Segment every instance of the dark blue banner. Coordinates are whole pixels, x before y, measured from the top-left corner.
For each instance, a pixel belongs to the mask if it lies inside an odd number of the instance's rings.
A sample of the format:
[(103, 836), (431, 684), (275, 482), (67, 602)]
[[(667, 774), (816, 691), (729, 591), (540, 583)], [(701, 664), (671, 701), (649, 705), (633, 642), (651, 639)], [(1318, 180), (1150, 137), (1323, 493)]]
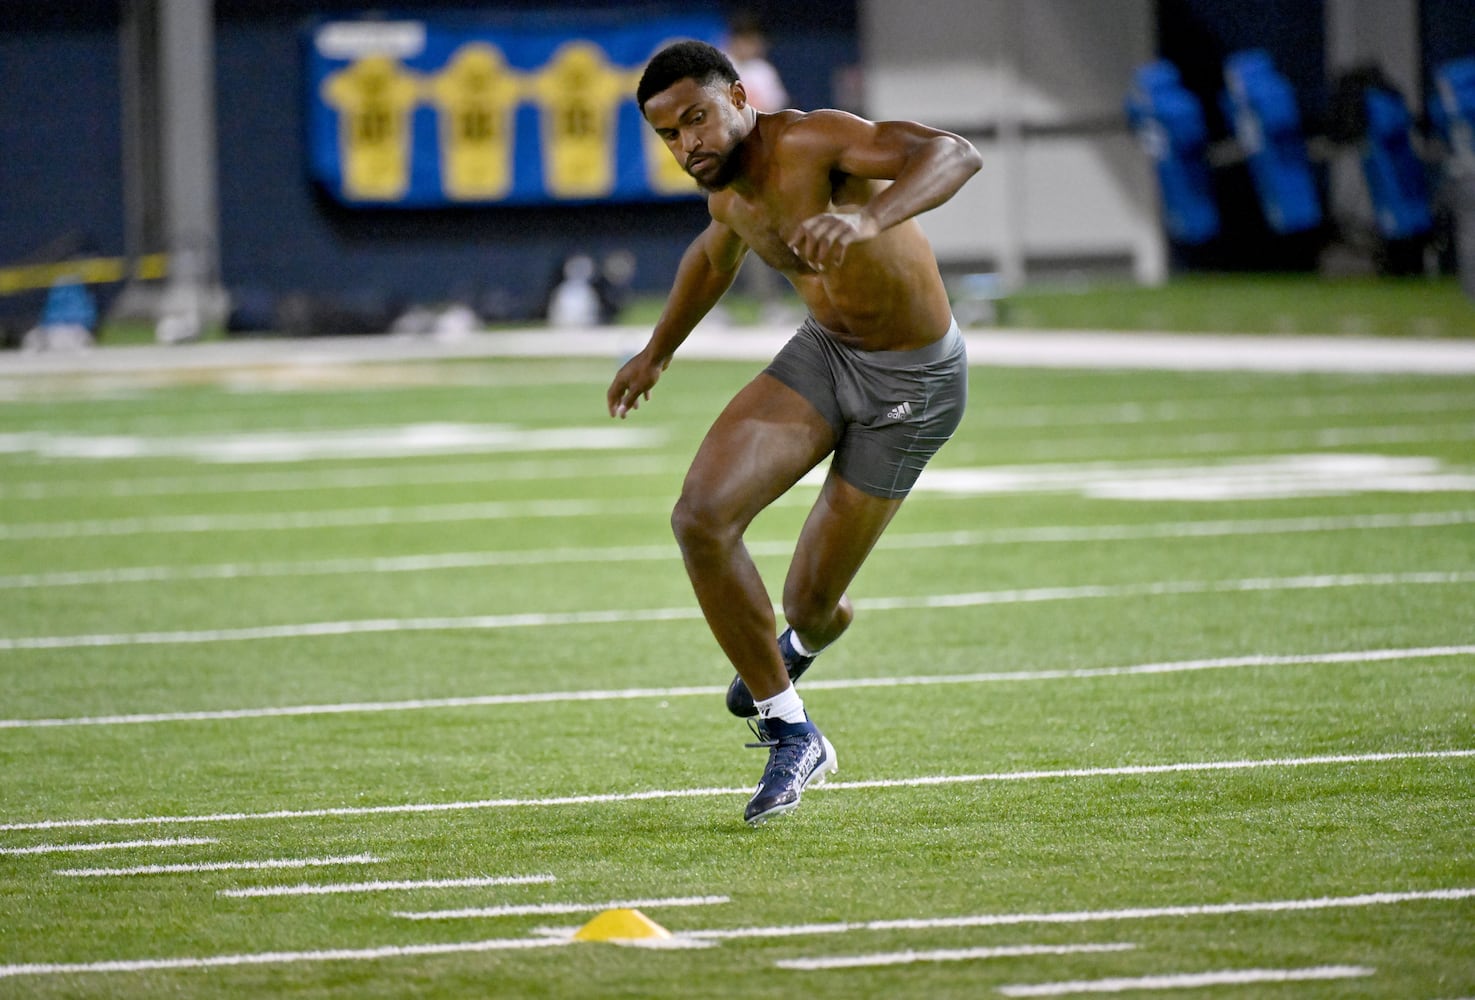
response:
[(313, 177), (344, 203), (369, 206), (435, 207), (459, 204), (642, 201), (694, 196), (698, 189), (641, 118), (633, 96), (647, 59), (667, 42), (685, 37), (719, 42), (723, 26), (715, 18), (670, 16), (642, 19), (637, 23), (576, 27), (566, 22), (523, 27), (435, 24), (419, 20), (339, 21), (318, 25), (308, 41), (309, 164)]

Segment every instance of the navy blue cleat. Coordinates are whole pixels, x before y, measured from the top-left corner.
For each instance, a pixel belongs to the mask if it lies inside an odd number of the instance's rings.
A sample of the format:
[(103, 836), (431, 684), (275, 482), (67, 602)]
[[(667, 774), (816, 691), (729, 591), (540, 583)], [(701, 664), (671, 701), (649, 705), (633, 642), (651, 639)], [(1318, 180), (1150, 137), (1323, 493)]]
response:
[[(729, 712), (740, 718), (751, 718), (757, 715), (754, 699), (740, 676), (735, 676), (727, 691), (726, 702)], [(786, 628), (778, 640), (779, 650), (791, 682), (796, 682), (815, 660), (816, 656), (801, 656), (794, 651), (790, 643), (791, 629)]]
[(775, 718), (759, 721), (753, 728), (760, 742), (746, 744), (750, 747), (764, 747), (769, 749), (768, 763), (753, 795), (745, 809), (744, 820), (756, 827), (774, 816), (789, 812), (798, 806), (803, 792), (808, 786), (822, 784), (837, 768), (835, 749), (812, 722), (790, 723)]

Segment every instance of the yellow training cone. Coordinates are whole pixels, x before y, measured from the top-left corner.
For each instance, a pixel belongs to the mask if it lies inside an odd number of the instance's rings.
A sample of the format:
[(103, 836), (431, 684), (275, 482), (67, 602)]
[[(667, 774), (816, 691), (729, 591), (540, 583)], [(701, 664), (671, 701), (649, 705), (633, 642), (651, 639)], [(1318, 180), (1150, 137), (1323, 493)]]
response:
[(666, 929), (653, 921), (637, 909), (610, 909), (602, 912), (574, 933), (574, 940), (608, 942), (631, 941), (645, 939), (670, 939), (673, 935)]

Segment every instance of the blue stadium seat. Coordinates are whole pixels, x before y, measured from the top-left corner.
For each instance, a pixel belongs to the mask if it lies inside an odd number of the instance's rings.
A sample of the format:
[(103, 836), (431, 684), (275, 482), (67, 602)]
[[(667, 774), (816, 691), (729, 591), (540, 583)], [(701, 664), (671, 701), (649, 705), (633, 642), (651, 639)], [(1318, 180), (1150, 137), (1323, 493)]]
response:
[(1387, 239), (1404, 239), (1422, 235), (1431, 231), (1433, 224), (1430, 208), (1430, 189), (1424, 166), (1413, 149), (1411, 141), (1412, 119), (1402, 97), (1394, 91), (1370, 87), (1364, 94), (1368, 126), (1360, 157), (1380, 234)]
[(1162, 201), (1165, 227), (1171, 239), (1190, 245), (1203, 244), (1219, 234), (1221, 220), (1215, 203), (1206, 155), (1207, 131), (1200, 100), (1183, 86), (1176, 66), (1162, 59), (1138, 68), (1124, 106), (1128, 121), (1141, 146), (1154, 163)]
[(1445, 62), (1436, 69), (1434, 76), (1434, 90), (1429, 100), (1429, 117), (1456, 157), (1475, 164), (1475, 55)]
[(1232, 124), (1236, 138), (1246, 154), (1252, 181), (1268, 224), (1276, 233), (1289, 234), (1315, 229), (1323, 220), (1320, 198), (1308, 158), (1294, 91), (1264, 50), (1256, 49), (1234, 53), (1225, 62), (1224, 75), (1227, 89), (1222, 97), (1224, 115)]

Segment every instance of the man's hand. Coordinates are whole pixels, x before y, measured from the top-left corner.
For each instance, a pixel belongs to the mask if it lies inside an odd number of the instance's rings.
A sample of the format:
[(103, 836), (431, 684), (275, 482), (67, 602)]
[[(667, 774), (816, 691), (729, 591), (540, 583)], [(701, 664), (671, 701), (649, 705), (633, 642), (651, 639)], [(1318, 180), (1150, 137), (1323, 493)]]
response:
[(847, 247), (853, 243), (873, 238), (879, 231), (879, 227), (867, 212), (851, 213), (824, 213), (810, 218), (799, 224), (789, 241), (790, 247), (801, 260), (819, 273), (842, 265)]
[(607, 392), (607, 405), (611, 416), (624, 419), (629, 411), (637, 409), (642, 398), (648, 402), (650, 391), (670, 362), (669, 357), (659, 362), (650, 360), (643, 350), (621, 367)]

